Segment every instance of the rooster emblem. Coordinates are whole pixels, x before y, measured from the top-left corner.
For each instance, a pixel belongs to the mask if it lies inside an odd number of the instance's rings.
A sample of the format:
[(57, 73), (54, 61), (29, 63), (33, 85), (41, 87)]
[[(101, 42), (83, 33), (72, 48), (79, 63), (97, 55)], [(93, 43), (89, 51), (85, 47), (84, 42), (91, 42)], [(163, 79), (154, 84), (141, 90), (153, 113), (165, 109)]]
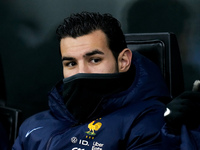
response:
[[(89, 131), (85, 132), (86, 133), (90, 135), (96, 135), (96, 133), (94, 131), (98, 131), (101, 127), (102, 126), (102, 123), (101, 122), (97, 122), (96, 124), (95, 121), (92, 121), (91, 123), (88, 124)], [(94, 124), (95, 123), (95, 124)]]

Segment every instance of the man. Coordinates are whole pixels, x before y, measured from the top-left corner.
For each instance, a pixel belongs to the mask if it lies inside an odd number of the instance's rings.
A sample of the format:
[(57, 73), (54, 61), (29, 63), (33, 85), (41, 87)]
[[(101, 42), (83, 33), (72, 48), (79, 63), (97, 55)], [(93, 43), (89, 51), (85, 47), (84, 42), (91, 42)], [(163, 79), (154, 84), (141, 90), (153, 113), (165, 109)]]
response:
[(161, 135), (160, 131), (164, 123), (164, 116), (165, 106), (159, 101), (163, 99), (170, 99), (169, 93), (158, 68), (149, 60), (135, 52), (132, 53), (127, 47), (119, 22), (109, 14), (104, 14), (83, 12), (83, 13), (74, 14), (64, 20), (64, 23), (58, 27), (57, 31), (60, 41), (60, 50), (62, 58), (64, 79), (55, 86), (49, 95), (49, 102), (50, 110), (35, 115), (26, 120), (20, 128), (19, 135), (12, 149), (20, 150), (51, 149), (60, 149), (85, 150), (90, 149), (94, 150), (141, 149), (162, 149)]

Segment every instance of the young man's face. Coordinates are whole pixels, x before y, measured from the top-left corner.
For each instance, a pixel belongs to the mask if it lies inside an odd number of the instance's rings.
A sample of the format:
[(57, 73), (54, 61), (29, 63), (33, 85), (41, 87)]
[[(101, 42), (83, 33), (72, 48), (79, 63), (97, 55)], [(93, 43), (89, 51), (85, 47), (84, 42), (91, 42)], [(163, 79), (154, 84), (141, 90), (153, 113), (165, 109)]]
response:
[(65, 78), (69, 77), (78, 73), (114, 73), (118, 72), (118, 66), (116, 60), (108, 46), (108, 44), (105, 33), (104, 34), (101, 30), (97, 30), (87, 35), (81, 36), (76, 38), (68, 37), (61, 39), (60, 46), (62, 58), (63, 66), (63, 70), (64, 78)]

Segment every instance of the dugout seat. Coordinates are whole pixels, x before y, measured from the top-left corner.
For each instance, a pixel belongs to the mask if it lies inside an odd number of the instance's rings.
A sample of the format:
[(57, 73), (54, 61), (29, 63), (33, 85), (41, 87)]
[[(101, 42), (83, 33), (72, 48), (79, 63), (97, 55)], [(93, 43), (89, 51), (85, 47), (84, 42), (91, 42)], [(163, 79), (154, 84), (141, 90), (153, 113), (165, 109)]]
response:
[[(2, 136), (4, 135), (0, 135), (2, 139), (3, 138), (7, 138), (8, 139), (4, 139), (4, 141), (8, 141), (8, 149), (11, 149), (12, 145), (13, 145), (18, 133), (19, 125), (20, 127), (22, 114), (21, 110), (13, 108), (6, 106), (6, 91), (5, 80), (3, 72), (3, 66), (1, 60), (1, 56), (0, 59), (0, 123), (1, 127), (0, 129), (6, 131), (2, 133), (6, 133), (7, 134), (3, 137)], [(1, 146), (0, 148), (1, 150)]]
[(182, 64), (180, 55), (179, 48), (176, 36), (172, 33), (165, 32), (163, 33), (133, 33), (125, 34), (125, 36), (128, 48), (129, 48), (133, 51), (137, 51), (143, 55), (148, 58), (156, 64), (158, 65), (161, 70), (161, 72), (169, 89), (172, 98), (176, 97), (184, 91), (184, 84), (183, 75)]

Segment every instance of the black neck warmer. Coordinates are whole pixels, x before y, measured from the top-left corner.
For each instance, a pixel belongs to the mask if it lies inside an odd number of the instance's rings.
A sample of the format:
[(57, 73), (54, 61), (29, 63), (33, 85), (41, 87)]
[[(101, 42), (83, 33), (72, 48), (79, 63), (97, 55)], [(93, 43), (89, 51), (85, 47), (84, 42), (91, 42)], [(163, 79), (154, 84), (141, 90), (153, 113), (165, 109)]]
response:
[(63, 79), (63, 98), (67, 108), (69, 111), (75, 118), (80, 123), (85, 121), (92, 117), (100, 103), (103, 98), (109, 95), (123, 91), (127, 89), (132, 83), (134, 79), (134, 76), (135, 72), (133, 67), (131, 67), (128, 71), (124, 73), (104, 74), (87, 74), (85, 73), (79, 74)]

